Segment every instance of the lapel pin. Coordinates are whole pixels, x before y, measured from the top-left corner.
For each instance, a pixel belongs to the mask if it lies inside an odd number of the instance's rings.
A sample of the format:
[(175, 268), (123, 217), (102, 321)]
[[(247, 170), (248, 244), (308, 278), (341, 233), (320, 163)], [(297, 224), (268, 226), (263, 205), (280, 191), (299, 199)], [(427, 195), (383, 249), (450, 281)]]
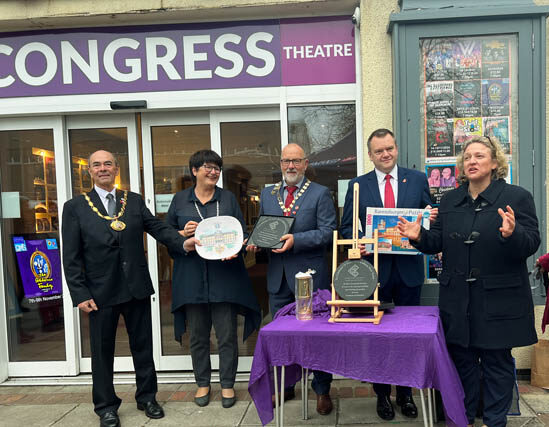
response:
[(404, 179), (402, 181), (403, 183), (407, 183), (405, 182), (408, 180)]

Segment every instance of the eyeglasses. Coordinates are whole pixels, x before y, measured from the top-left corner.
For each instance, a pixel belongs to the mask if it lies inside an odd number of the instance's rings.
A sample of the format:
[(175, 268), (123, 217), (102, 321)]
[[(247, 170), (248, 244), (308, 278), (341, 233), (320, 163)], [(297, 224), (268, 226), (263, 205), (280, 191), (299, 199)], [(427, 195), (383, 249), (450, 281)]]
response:
[(204, 164), (202, 166), (207, 173), (211, 173), (212, 171), (216, 173), (216, 174), (221, 172), (221, 168), (217, 166), (213, 166)]
[(292, 164), (293, 162), (294, 166), (300, 166), (301, 164), (305, 159), (303, 158), (298, 158), (296, 159), (281, 159), (280, 162), (283, 166), (289, 166), (291, 162)]

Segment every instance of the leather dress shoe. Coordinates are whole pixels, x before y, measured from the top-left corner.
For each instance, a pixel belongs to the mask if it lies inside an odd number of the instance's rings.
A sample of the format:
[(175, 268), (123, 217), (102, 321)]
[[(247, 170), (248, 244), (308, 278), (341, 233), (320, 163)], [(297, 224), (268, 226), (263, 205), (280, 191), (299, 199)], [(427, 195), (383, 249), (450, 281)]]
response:
[(150, 418), (155, 419), (159, 419), (164, 417), (164, 412), (162, 408), (156, 401), (157, 400), (153, 400), (145, 403), (137, 403), (137, 409), (145, 411), (145, 415)]
[(418, 411), (416, 406), (411, 395), (405, 396), (397, 396), (396, 403), (401, 407), (401, 411), (403, 415), (409, 418), (417, 418), (418, 414)]
[(394, 419), (395, 413), (389, 397), (390, 396), (384, 395), (377, 395), (377, 401), (376, 410), (379, 417), (383, 419), (388, 421)]
[[(293, 389), (289, 389), (284, 391), (284, 400), (285, 402), (291, 400), (293, 400), (295, 397), (295, 390)], [(275, 406), (275, 395), (273, 395), (272, 398), (272, 403), (273, 409)], [(281, 402), (279, 399), (279, 403)]]
[(333, 409), (333, 404), (331, 398), (329, 394), (319, 394), (321, 395), (317, 395), (317, 409), (316, 407), (317, 412), (321, 415), (327, 415), (331, 413)]
[(109, 411), (107, 412), (106, 412), (100, 416), (100, 427), (119, 427), (120, 425), (120, 421), (118, 415), (116, 411)]

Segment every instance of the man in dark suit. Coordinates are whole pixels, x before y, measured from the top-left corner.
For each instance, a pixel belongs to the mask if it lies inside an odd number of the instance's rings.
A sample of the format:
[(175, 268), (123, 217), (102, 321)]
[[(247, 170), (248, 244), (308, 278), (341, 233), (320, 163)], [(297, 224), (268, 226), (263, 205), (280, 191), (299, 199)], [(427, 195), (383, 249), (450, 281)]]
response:
[[(428, 183), (425, 174), (418, 171), (397, 166), (398, 150), (393, 133), (387, 129), (378, 129), (371, 134), (367, 142), (369, 157), (375, 167), (373, 171), (350, 181), (345, 201), (340, 231), (343, 238), (351, 238), (353, 221), (353, 184), (359, 182), (359, 230), (365, 230), (366, 207), (409, 208), (430, 208), (431, 202)], [(378, 264), (380, 288), (379, 299), (386, 302), (394, 301), (396, 305), (410, 306), (420, 304), (421, 286), (424, 280), (424, 264), (422, 255), (380, 255)], [(394, 410), (390, 400), (391, 384), (372, 384), (377, 396), (377, 413), (382, 419), (389, 420), (394, 419)], [(413, 400), (410, 387), (396, 386), (397, 396), (396, 401), (405, 416), (412, 418), (417, 417), (417, 408)], [(360, 245), (362, 254), (373, 264), (373, 257), (365, 251), (364, 245)], [(439, 211), (432, 209), (430, 218), (433, 221)]]
[[(270, 310), (273, 317), (279, 309), (295, 300), (295, 274), (312, 269), (316, 271), (313, 277), (315, 290), (328, 288), (330, 284), (330, 273), (324, 259), (326, 250), (332, 242), (333, 232), (337, 225), (335, 207), (328, 188), (308, 180), (305, 176), (308, 163), (304, 150), (298, 145), (292, 143), (283, 148), (280, 162), (283, 180), (277, 184), (266, 188), (262, 191), (260, 201), (260, 214), (291, 216), (295, 218), (291, 234), (282, 235), (283, 248), (270, 250), (267, 277)], [(333, 375), (315, 370), (312, 386), (317, 395), (317, 412), (323, 416), (332, 412), (333, 406), (329, 393)], [(295, 397), (293, 384), (284, 391), (285, 401)], [(248, 246), (248, 250), (258, 250), (253, 246)]]
[(113, 370), (116, 330), (120, 314), (124, 317), (136, 374), (136, 394), (137, 408), (144, 411), (149, 418), (162, 418), (164, 414), (162, 407), (156, 402), (157, 380), (152, 351), (152, 330), (150, 297), (154, 292), (148, 269), (144, 250), (143, 235), (145, 231), (177, 252), (183, 253), (184, 238), (174, 229), (152, 215), (139, 194), (115, 189), (114, 184), (119, 169), (117, 161), (111, 153), (100, 150), (91, 155), (89, 161), (89, 171), (95, 186), (87, 195), (80, 195), (65, 203), (62, 218), (63, 260), (64, 272), (74, 306), (89, 314), (89, 323), (92, 363), (93, 399), (95, 411), (100, 417), (100, 427), (116, 427), (121, 424), (117, 413), (121, 400), (116, 396), (113, 383)]

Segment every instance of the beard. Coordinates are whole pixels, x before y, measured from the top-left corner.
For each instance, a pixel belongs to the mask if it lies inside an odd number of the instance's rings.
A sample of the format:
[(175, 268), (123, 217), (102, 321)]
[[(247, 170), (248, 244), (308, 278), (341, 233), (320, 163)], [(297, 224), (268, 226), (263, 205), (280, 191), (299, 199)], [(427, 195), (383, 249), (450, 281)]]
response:
[[(301, 174), (295, 169), (287, 169), (283, 174), (284, 182), (285, 180), (286, 185), (297, 185), (303, 177), (303, 174)], [(289, 172), (293, 172), (290, 175)]]

